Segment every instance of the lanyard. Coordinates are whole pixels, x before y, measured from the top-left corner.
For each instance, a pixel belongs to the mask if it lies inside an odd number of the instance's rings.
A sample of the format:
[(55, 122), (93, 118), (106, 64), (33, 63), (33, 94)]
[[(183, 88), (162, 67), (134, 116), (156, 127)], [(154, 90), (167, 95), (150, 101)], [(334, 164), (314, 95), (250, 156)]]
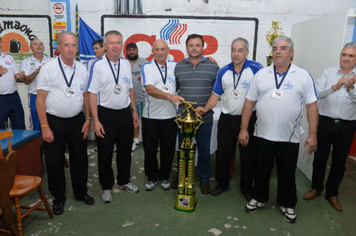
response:
[(246, 59), (242, 67), (238, 77), (237, 84), (236, 82), (235, 73), (236, 75), (234, 68), (233, 71), (233, 75), (234, 85), (234, 89), (235, 91), (237, 87), (240, 80), (241, 76), (243, 72), (246, 61)]
[(71, 77), (69, 83), (63, 69), (62, 65), (61, 64), (60, 58), (58, 56), (58, 60), (61, 71), (66, 83), (68, 87), (69, 88), (70, 88), (75, 74), (75, 69), (74, 67), (74, 71)]
[(119, 81), (120, 65), (120, 60), (119, 58), (118, 65), (117, 75), (116, 77), (110, 61), (106, 55), (106, 57), (112, 72), (116, 85), (117, 85)]
[(165, 63), (165, 67), (164, 65), (165, 69), (165, 74), (164, 78), (160, 67), (156, 61), (155, 62), (155, 63), (161, 75), (162, 80), (164, 85), (166, 84), (167, 74), (167, 63)]
[(275, 83), (277, 89), (279, 89), (281, 86), (284, 80), (287, 75), (290, 68), (291, 64), (290, 64), (287, 69), (280, 82), (279, 84), (278, 82), (276, 73), (276, 69), (274, 65), (274, 69)]

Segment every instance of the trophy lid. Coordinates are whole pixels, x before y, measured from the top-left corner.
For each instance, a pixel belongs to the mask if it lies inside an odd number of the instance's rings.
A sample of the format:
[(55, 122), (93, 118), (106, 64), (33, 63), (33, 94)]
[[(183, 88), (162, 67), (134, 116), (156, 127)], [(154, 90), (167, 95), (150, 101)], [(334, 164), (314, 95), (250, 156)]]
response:
[(186, 117), (181, 121), (184, 123), (195, 123), (195, 121), (191, 116), (189, 111), (188, 110)]

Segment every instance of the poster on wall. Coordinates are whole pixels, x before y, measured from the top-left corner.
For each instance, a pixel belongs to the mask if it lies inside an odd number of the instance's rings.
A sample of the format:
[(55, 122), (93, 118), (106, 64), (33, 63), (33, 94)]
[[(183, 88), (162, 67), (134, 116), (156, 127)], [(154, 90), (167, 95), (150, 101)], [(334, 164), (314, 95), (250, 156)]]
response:
[(67, 5), (65, 1), (52, 1), (51, 4), (52, 27), (53, 31), (53, 39), (56, 40), (58, 35), (62, 32), (67, 31), (67, 15), (66, 13)]
[(51, 29), (51, 20), (49, 16), (37, 15), (0, 15), (0, 35), (2, 39), (2, 52), (11, 55), (14, 59), (18, 68), (20, 65), (22, 60), (32, 55), (30, 48), (30, 44), (31, 40), (35, 39), (39, 39), (44, 42), (45, 49), (44, 53), (48, 56), (53, 56), (51, 52), (51, 40), (52, 36)]
[[(138, 45), (140, 57), (146, 58), (148, 60), (152, 60), (153, 57), (151, 49), (154, 41), (158, 39), (162, 39), (166, 41), (170, 49), (170, 54), (169, 59), (176, 61), (182, 60), (187, 56), (185, 46), (185, 42), (189, 34), (197, 33), (203, 36), (205, 43), (205, 47), (203, 55), (207, 56), (211, 56), (217, 60), (220, 66), (231, 62), (230, 53), (231, 43), (235, 38), (240, 37), (246, 38), (249, 42), (249, 47), (250, 53), (248, 58), (255, 60), (256, 56), (258, 25), (259, 22), (257, 18), (229, 17), (213, 17), (181, 16), (172, 16), (122, 15), (103, 15), (101, 19), (101, 35), (110, 30), (118, 30), (123, 34), (124, 40), (124, 48), (129, 43), (133, 42)], [(124, 57), (126, 52), (123, 49)]]

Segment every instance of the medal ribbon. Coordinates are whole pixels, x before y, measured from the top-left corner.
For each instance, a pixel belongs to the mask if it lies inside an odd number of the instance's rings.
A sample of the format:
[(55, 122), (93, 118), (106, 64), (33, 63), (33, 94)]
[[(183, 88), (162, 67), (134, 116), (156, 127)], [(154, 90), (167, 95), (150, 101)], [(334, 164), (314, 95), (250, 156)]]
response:
[(275, 83), (276, 87), (278, 90), (281, 86), (284, 80), (287, 75), (290, 68), (291, 64), (290, 64), (287, 69), (280, 82), (279, 84), (278, 82), (276, 70), (276, 68), (274, 65), (274, 69)]
[(58, 56), (58, 60), (61, 71), (66, 83), (68, 87), (69, 88), (70, 88), (75, 74), (75, 69), (74, 67), (74, 71), (71, 77), (69, 83), (63, 69), (62, 65), (61, 64), (60, 58)]
[(165, 63), (165, 67), (164, 65), (165, 69), (165, 75), (163, 78), (163, 74), (160, 67), (156, 61), (155, 62), (155, 63), (161, 75), (162, 80), (164, 85), (166, 84), (167, 74), (167, 63)]
[(240, 80), (241, 76), (243, 72), (246, 61), (246, 59), (242, 67), (238, 77), (237, 84), (236, 81), (235, 75), (236, 73), (234, 69), (233, 70), (233, 75), (234, 85), (234, 89), (235, 91), (237, 87)]
[(119, 58), (118, 65), (117, 75), (116, 77), (110, 61), (106, 55), (106, 57), (112, 72), (116, 85), (118, 85), (119, 80), (120, 66), (120, 60)]

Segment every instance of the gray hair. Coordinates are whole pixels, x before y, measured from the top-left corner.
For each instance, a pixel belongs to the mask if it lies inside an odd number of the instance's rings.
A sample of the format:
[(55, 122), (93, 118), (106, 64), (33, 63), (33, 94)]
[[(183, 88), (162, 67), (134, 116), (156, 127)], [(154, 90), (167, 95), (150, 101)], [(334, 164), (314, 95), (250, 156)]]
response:
[(272, 43), (272, 46), (274, 46), (275, 42), (280, 41), (287, 41), (289, 45), (290, 51), (293, 51), (294, 49), (294, 44), (293, 40), (289, 37), (283, 35), (281, 36), (280, 36), (274, 39)]
[(356, 47), (356, 42), (350, 42), (346, 43), (344, 47), (343, 46), (343, 50), (345, 48), (351, 48), (355, 49)]
[(57, 36), (57, 44), (60, 45), (61, 43), (61, 36), (64, 35), (70, 35), (75, 37), (78, 44), (78, 42), (76, 34), (72, 33), (74, 32), (65, 31), (61, 33)]
[(123, 38), (123, 37), (121, 33), (119, 31), (115, 30), (111, 30), (107, 32), (106, 32), (104, 36), (104, 43), (106, 43), (107, 37), (108, 36), (110, 35), (121, 36), (122, 40)]
[(237, 38), (236, 38), (232, 41), (231, 46), (231, 48), (233, 44), (238, 41), (243, 42), (245, 43), (245, 47), (248, 51), (249, 49), (249, 43), (245, 38), (239, 37)]

